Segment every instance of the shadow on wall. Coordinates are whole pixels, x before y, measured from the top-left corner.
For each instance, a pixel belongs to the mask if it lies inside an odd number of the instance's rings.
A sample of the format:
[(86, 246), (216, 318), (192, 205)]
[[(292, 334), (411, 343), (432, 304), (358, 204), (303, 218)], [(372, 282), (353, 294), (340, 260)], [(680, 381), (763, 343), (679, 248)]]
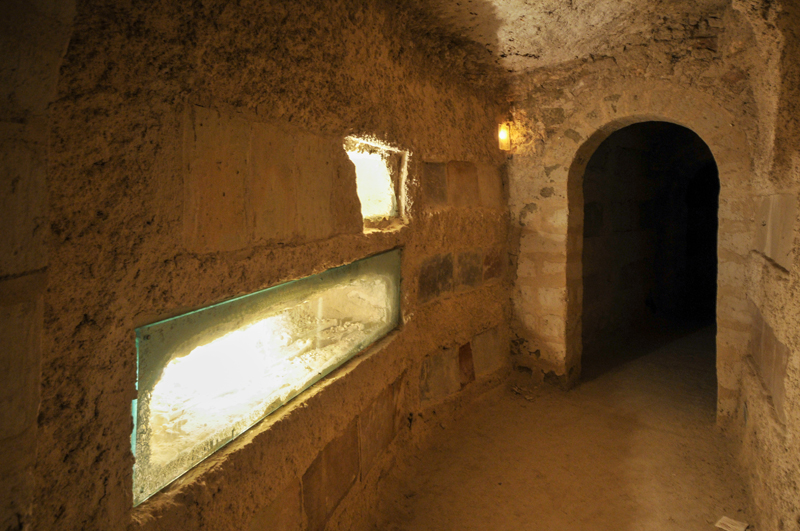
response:
[(582, 262), (583, 300), (582, 311), (583, 375), (589, 378), (628, 359), (622, 352), (628, 352), (632, 342), (658, 342), (658, 336), (714, 322), (716, 304), (717, 244), (719, 180), (714, 159), (707, 145), (691, 130), (666, 122), (641, 122), (616, 131), (600, 144), (590, 158), (583, 176), (583, 239)]
[(453, 35), (448, 38), (458, 43), (459, 48), (469, 50), (473, 55), (472, 61), (476, 60), (483, 65), (474, 72), (479, 75), (481, 70), (494, 70), (506, 72), (501, 66), (499, 57), (501, 48), (498, 39), (498, 34), (501, 24), (495, 4), (487, 0), (472, 0), (468, 2), (443, 2), (439, 0), (417, 0), (416, 3), (425, 20), (430, 21), (430, 26), (441, 28), (447, 28)]

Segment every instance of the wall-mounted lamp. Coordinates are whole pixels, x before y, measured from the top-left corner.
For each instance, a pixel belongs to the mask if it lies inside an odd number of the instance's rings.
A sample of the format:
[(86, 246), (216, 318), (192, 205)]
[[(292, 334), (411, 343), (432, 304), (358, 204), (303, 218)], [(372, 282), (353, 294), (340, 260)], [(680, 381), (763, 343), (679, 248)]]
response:
[(506, 122), (498, 125), (498, 135), (499, 149), (505, 151), (509, 151), (511, 148), (510, 127), (510, 123)]

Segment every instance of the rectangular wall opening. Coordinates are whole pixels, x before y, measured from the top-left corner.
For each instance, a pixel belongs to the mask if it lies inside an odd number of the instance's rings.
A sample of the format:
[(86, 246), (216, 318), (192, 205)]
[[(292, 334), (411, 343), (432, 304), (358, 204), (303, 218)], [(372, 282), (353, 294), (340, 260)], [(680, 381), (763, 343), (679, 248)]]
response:
[(393, 250), (315, 275), (287, 283), (136, 329), (138, 398), (133, 405), (134, 429), (131, 445), (135, 458), (133, 477), (134, 506), (139, 504), (375, 341), (397, 327), (400, 316), (400, 250)]
[(357, 192), (361, 205), (362, 218), (365, 228), (384, 228), (394, 219), (402, 215), (403, 182), (405, 178), (408, 154), (405, 152), (375, 141), (349, 137), (345, 139), (344, 147), (356, 170)]

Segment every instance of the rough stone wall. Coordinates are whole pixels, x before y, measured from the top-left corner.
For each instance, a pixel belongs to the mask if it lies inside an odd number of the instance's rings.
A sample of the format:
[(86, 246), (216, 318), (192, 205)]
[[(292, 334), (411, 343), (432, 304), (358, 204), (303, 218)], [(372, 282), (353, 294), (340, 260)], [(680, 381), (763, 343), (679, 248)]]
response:
[[(416, 11), (391, 2), (345, 0), (332, 2), (211, 2), (191, 5), (166, 1), (142, 5), (80, 1), (50, 112), (47, 222), (43, 223), (49, 263), (41, 297), (28, 313), (44, 315), (41, 326), (14, 321), (14, 340), (22, 335), (42, 344), (41, 390), (32, 514), (19, 522), (37, 529), (252, 529), (333, 526), (362, 519), (377, 481), (392, 459), (426, 434), (429, 408), (455, 412), (456, 406), (495, 382), (507, 364), (507, 231), (501, 155), (495, 141), (500, 83), (460, 40), (451, 38)], [(398, 246), (403, 248), (403, 323), (401, 328), (136, 509), (131, 508), (130, 400), (136, 397), (134, 327), (320, 271)], [(384, 230), (362, 231), (353, 167), (341, 148), (344, 136), (367, 135), (409, 151), (405, 220)], [(429, 196), (427, 163), (444, 166), (444, 192)], [(449, 353), (457, 351), (458, 372), (451, 372)]]
[[(691, 129), (708, 145), (719, 168), (720, 190), (718, 246), (717, 318), (718, 422), (743, 438), (741, 455), (756, 506), (757, 528), (790, 529), (798, 527), (798, 447), (800, 375), (797, 335), (797, 191), (798, 180), (797, 125), (797, 7), (777, 2), (734, 2), (731, 10), (667, 20), (640, 42), (633, 41), (611, 53), (518, 77), (516, 85), (515, 134), (516, 153), (509, 169), (512, 242), (516, 276), (514, 290), (514, 363), (568, 384), (579, 375), (582, 303), (583, 177), (589, 157), (609, 134), (629, 124), (650, 120), (670, 121)], [(543, 304), (543, 293), (560, 293)]]
[(796, 60), (800, 49), (800, 10), (796, 2), (735, 2), (734, 6), (750, 24), (757, 39), (761, 61), (753, 66), (754, 83), (758, 89), (761, 139), (753, 178), (756, 206), (754, 218), (757, 230), (745, 275), (749, 311), (753, 324), (749, 338), (749, 354), (743, 373), (742, 392), (736, 426), (742, 439), (742, 459), (759, 517), (758, 527), (765, 529), (796, 529), (800, 524), (800, 371), (800, 344), (798, 312), (800, 266), (798, 248), (797, 198), (800, 191), (800, 159), (798, 117), (800, 70)]
[[(692, 129), (708, 144), (719, 167), (722, 186), (720, 212), (721, 305), (725, 308), (720, 337), (723, 364), (720, 385), (735, 390), (744, 350), (741, 340), (749, 329), (740, 282), (752, 228), (748, 223), (752, 207), (748, 192), (750, 164), (748, 140), (757, 136), (754, 106), (746, 78), (738, 75), (748, 43), (741, 41), (742, 23), (730, 12), (705, 15), (687, 15), (682, 19), (665, 19), (653, 32), (620, 48), (614, 56), (597, 57), (521, 76), (517, 79), (514, 141), (516, 152), (509, 171), (512, 224), (517, 239), (510, 245), (517, 261), (517, 279), (514, 293), (517, 365), (531, 367), (568, 385), (579, 377), (582, 291), (583, 171), (593, 152), (609, 134), (627, 125), (644, 121), (669, 121)], [(735, 392), (728, 399), (724, 392), (720, 395), (727, 408), (735, 404)], [(522, 212), (536, 206), (535, 215), (523, 217)], [(538, 295), (555, 292), (559, 295), (544, 299)], [(731, 287), (724, 287), (726, 277)]]
[[(2, 23), (2, 149), (4, 234), (0, 274), (2, 400), (0, 526), (47, 529), (293, 528), (308, 525), (348, 529), (363, 521), (381, 475), (397, 455), (423, 437), (439, 415), (454, 414), (504, 368), (507, 226), (494, 137), (501, 87), (481, 47), (452, 36), (404, 2), (298, 2), (82, 3), (10, 2)], [(590, 156), (610, 132), (644, 120), (669, 120), (694, 130), (710, 147), (720, 170), (718, 334), (719, 419), (742, 438), (742, 455), (762, 529), (791, 529), (798, 521), (800, 382), (796, 200), (800, 175), (798, 105), (800, 101), (800, 18), (793, 2), (734, 0), (732, 10), (665, 15), (659, 24), (616, 41), (609, 34), (603, 53), (516, 78), (516, 154), (508, 173), (515, 316), (513, 340), (516, 366), (568, 385), (579, 377), (582, 298), (583, 173)], [(135, 395), (133, 327), (357, 259), (396, 246), (404, 246), (404, 324), (397, 332), (135, 511), (131, 511), (130, 401)], [(405, 226), (363, 234), (356, 218), (352, 168), (337, 147), (347, 134), (370, 135), (411, 152)], [(279, 197), (282, 209), (260, 208), (259, 198)]]
[(0, 184), (0, 332), (0, 433), (0, 529), (22, 529), (30, 522), (34, 499), (34, 469), (37, 444), (37, 417), (40, 399), (41, 335), (48, 263), (47, 226), (47, 188), (49, 104), (55, 95), (58, 70), (68, 42), (74, 7), (73, 2), (32, 2), (10, 1), (4, 3), (0, 31)]

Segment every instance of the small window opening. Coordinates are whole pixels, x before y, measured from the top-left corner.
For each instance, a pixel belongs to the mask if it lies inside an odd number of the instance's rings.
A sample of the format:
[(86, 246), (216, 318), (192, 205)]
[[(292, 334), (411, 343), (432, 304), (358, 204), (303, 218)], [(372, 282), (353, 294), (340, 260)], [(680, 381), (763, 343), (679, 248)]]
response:
[(401, 203), (398, 199), (398, 192), (405, 177), (407, 157), (405, 152), (374, 141), (349, 137), (345, 140), (344, 147), (350, 159), (355, 164), (358, 197), (361, 203), (361, 210), (365, 228), (384, 228), (394, 219), (402, 216)]

